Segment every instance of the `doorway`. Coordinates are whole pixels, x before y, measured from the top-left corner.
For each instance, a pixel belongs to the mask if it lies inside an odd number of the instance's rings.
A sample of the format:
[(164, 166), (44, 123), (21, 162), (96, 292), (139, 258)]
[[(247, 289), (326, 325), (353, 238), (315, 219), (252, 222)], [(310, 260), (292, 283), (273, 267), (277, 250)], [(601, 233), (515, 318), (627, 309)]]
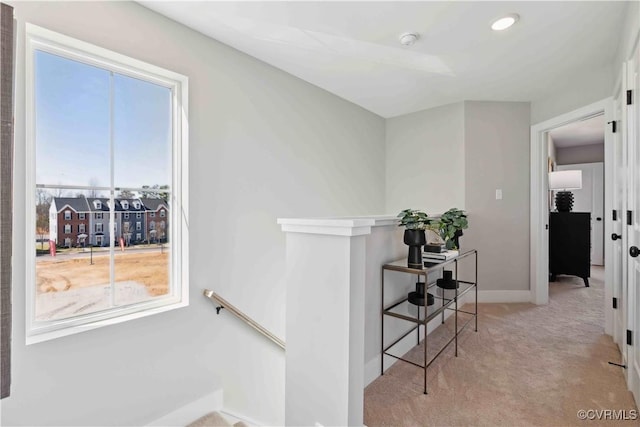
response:
[[(605, 124), (611, 121), (613, 101), (611, 97), (597, 102), (533, 126), (531, 130), (531, 190), (530, 247), (531, 262), (530, 266), (531, 300), (537, 304), (547, 304), (549, 300), (549, 285), (548, 280), (549, 266), (548, 249), (549, 241), (548, 224), (550, 203), (548, 190), (549, 152), (549, 137), (550, 133), (565, 126), (582, 122), (599, 117)], [(604, 188), (604, 212), (609, 212), (611, 208), (612, 182), (612, 168), (608, 166), (613, 158), (611, 139), (612, 132), (606, 130), (604, 134)], [(610, 266), (605, 264), (604, 292), (606, 301), (610, 301), (611, 293)], [(613, 313), (610, 305), (605, 305), (605, 333), (612, 334)], [(605, 236), (611, 234), (612, 224), (611, 217), (603, 214), (602, 219)], [(610, 240), (604, 240), (605, 253), (610, 250)]]

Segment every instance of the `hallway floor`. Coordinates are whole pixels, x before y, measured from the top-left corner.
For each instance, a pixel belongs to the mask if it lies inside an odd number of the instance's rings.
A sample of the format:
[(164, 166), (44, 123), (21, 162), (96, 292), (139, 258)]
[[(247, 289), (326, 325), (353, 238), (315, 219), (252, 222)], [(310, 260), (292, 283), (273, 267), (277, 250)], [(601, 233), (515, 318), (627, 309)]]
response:
[[(578, 410), (625, 410), (628, 418), (637, 409), (631, 393), (627, 390), (621, 368), (609, 365), (607, 361), (620, 362), (620, 354), (612, 339), (604, 334), (604, 302), (603, 269), (594, 268), (589, 288), (584, 287), (582, 279), (561, 275), (556, 283), (550, 283), (550, 304), (543, 306), (528, 304), (479, 304), (479, 326), (477, 334), (470, 326), (459, 336), (459, 357), (454, 357), (453, 344), (428, 368), (428, 396), (422, 393), (422, 369), (399, 361), (365, 389), (364, 422), (367, 426), (538, 426), (611, 425), (636, 426), (639, 421), (583, 421), (578, 418)], [(429, 336), (429, 352), (449, 336), (450, 320)], [(408, 352), (408, 357), (420, 358), (422, 345)]]

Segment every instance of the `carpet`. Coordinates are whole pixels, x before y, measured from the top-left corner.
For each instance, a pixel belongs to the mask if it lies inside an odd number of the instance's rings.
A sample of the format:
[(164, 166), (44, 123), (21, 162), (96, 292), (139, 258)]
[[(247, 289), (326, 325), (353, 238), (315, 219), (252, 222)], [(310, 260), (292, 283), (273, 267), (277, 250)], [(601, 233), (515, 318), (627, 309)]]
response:
[[(604, 289), (602, 268), (593, 268), (590, 288), (585, 288), (582, 279), (560, 275), (557, 282), (550, 284), (550, 304), (543, 306), (528, 304), (479, 304), (478, 332), (474, 332), (471, 323), (460, 336), (458, 357), (454, 357), (453, 344), (428, 368), (428, 395), (423, 394), (423, 370), (399, 361), (365, 389), (364, 422), (367, 426), (516, 426), (640, 425), (639, 421), (579, 420), (578, 410), (625, 410), (627, 416), (637, 409), (631, 393), (627, 390), (621, 368), (609, 365), (607, 361), (620, 362), (620, 353), (611, 338), (604, 334)], [(452, 318), (429, 335), (429, 357), (438, 351), (438, 345), (452, 335), (452, 322)], [(422, 360), (422, 343), (407, 353), (409, 359)]]

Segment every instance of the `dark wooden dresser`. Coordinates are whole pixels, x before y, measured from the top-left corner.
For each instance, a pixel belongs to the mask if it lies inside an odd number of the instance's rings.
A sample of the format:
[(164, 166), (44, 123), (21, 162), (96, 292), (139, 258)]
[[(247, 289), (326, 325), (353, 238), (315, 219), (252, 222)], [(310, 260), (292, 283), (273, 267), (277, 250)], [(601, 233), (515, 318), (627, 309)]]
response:
[(577, 276), (584, 280), (585, 286), (589, 286), (588, 278), (590, 277), (590, 235), (591, 229), (590, 218), (591, 214), (582, 212), (551, 212), (549, 220), (549, 261), (550, 281), (554, 281), (557, 275), (561, 274)]

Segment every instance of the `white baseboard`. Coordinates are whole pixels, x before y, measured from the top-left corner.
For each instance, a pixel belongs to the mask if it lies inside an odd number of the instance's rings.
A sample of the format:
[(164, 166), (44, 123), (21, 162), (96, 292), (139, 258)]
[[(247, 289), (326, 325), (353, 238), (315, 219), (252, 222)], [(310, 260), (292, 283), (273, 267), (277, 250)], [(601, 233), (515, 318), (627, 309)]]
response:
[(176, 426), (183, 427), (203, 416), (214, 411), (220, 411), (223, 407), (223, 391), (220, 389), (202, 397), (179, 408), (146, 425), (149, 426), (161, 427), (159, 426), (171, 427)]
[(241, 421), (250, 426), (265, 426), (269, 424), (258, 421), (225, 409), (219, 411), (225, 418), (233, 424)]
[(531, 291), (527, 290), (478, 290), (478, 302), (483, 303), (514, 303), (531, 302)]

